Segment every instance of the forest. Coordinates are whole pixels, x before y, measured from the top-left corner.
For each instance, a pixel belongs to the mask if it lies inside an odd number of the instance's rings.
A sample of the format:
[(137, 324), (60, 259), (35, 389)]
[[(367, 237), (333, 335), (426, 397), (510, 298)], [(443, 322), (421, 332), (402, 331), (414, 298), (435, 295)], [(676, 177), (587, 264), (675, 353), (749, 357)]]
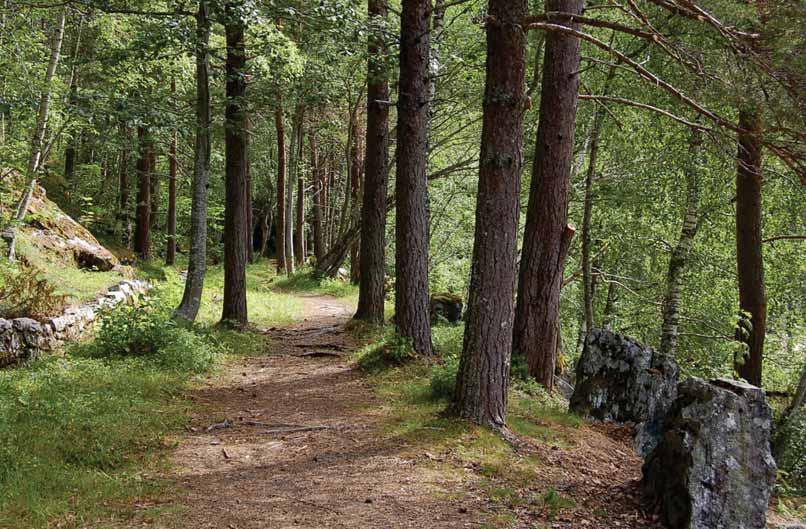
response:
[(747, 529), (804, 527), (806, 507), (806, 3), (788, 0), (0, 0), (0, 528), (130, 528), (433, 527)]

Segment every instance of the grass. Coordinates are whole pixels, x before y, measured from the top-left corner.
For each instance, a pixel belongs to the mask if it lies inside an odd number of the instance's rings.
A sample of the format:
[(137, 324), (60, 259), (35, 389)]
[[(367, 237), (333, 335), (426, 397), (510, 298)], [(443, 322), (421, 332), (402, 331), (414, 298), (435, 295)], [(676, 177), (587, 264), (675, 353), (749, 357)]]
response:
[[(199, 365), (180, 357), (168, 363), (163, 357), (109, 357), (91, 342), (71, 348), (64, 357), (52, 356), (18, 369), (0, 371), (0, 528), (11, 529), (113, 527), (134, 515), (150, 517), (158, 515), (161, 507), (134, 510), (133, 504), (148, 504), (170, 485), (155, 476), (161, 475), (166, 449), (173, 447), (187, 420), (192, 403), (185, 398), (186, 390), (199, 379)], [(198, 328), (165, 332), (184, 332), (180, 348), (192, 347), (198, 338), (214, 351), (212, 370), (233, 356), (254, 355), (266, 351), (265, 336), (256, 333), (227, 331), (213, 326), (220, 318), (223, 271), (212, 267), (207, 278)], [(249, 266), (247, 281), (250, 319), (257, 326), (281, 325), (298, 319), (302, 305), (292, 295), (269, 288), (274, 273), (264, 264)], [(182, 280), (176, 270), (151, 263), (138, 268), (137, 275), (158, 282), (156, 292), (161, 305), (175, 307), (182, 294)]]
[(313, 269), (305, 268), (290, 276), (284, 276), (277, 279), (273, 282), (273, 286), (281, 292), (301, 293), (325, 295), (357, 302), (358, 294), (358, 287), (349, 282), (338, 279), (325, 278), (317, 277)]

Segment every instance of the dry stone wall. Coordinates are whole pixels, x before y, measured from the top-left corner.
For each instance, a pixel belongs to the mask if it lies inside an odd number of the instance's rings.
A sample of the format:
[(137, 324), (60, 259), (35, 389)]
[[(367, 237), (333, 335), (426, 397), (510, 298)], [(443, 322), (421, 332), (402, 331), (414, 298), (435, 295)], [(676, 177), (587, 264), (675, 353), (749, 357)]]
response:
[(49, 351), (82, 337), (92, 326), (100, 310), (114, 307), (122, 303), (132, 303), (149, 290), (150, 286), (147, 282), (135, 280), (127, 280), (109, 288), (107, 293), (99, 297), (93, 302), (81, 306), (68, 308), (61, 315), (39, 321), (28, 318), (0, 319), (0, 368), (10, 366), (35, 357), (42, 351)]

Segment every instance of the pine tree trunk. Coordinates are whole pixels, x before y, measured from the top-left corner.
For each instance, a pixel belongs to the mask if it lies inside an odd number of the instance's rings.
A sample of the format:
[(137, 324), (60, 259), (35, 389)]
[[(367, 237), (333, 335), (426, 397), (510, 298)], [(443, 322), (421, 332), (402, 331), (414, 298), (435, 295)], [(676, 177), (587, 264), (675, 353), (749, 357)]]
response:
[(251, 164), (248, 154), (250, 150), (251, 134), (252, 128), (251, 121), (247, 118), (246, 123), (245, 139), (247, 152), (245, 174), (246, 172), (246, 228), (244, 232), (245, 244), (247, 251), (247, 263), (255, 263), (254, 246), (254, 217), (253, 188)]
[[(531, 375), (549, 390), (553, 388), (555, 367), (560, 295), (565, 258), (573, 235), (567, 224), (568, 192), (573, 153), (579, 80), (580, 47), (578, 38), (560, 33), (549, 33), (546, 38), (546, 47), (538, 132), (521, 263), (513, 342), (513, 351), (526, 357)], [(582, 0), (547, 0), (546, 10), (580, 14), (583, 6)], [(575, 29), (577, 24), (563, 23)]]
[(246, 290), (246, 267), (248, 255), (244, 234), (247, 228), (247, 145), (246, 82), (245, 23), (242, 18), (243, 0), (227, 2), (225, 9), (227, 23), (225, 27), (227, 49), (226, 62), (225, 152), (226, 196), (224, 238), (224, 286), (222, 323), (243, 328), (248, 322)]
[[(368, 40), (368, 71), (366, 153), (363, 199), (361, 209), (359, 297), (355, 318), (379, 324), (384, 322), (384, 309), (385, 257), (388, 177), (389, 103), (390, 96), (388, 74), (385, 61), (388, 51), (383, 35), (378, 31), (372, 31)], [(388, 0), (370, 0), (368, 6), (370, 21), (382, 24), (388, 17)]]
[[(71, 59), (71, 70), (69, 88), (68, 104), (74, 111), (78, 106), (78, 87), (79, 83), (78, 66), (78, 62), (77, 58), (80, 52), (82, 28), (83, 28), (83, 16), (80, 16), (73, 46), (73, 53)], [(68, 140), (68, 144), (65, 150), (65, 165), (64, 169), (65, 179), (73, 188), (75, 186), (74, 177), (76, 161), (76, 139), (71, 136)]]
[(151, 185), (150, 181), (151, 177), (150, 164), (152, 147), (149, 132), (142, 124), (138, 129), (138, 158), (136, 166), (138, 179), (138, 189), (134, 241), (134, 252), (142, 259), (147, 261), (150, 257), (150, 233), (151, 223), (150, 219), (151, 209)]
[(53, 82), (60, 57), (64, 38), (66, 14), (66, 8), (62, 8), (59, 13), (55, 30), (51, 42), (51, 52), (45, 79), (45, 84), (39, 103), (37, 119), (31, 144), (31, 151), (28, 163), (26, 175), (28, 182), (25, 190), (18, 204), (9, 230), (8, 241), (8, 260), (13, 263), (16, 259), (16, 225), (22, 222), (25, 217), (36, 186), (36, 176), (42, 160), (44, 141), (49, 119), (49, 111)]
[[(355, 117), (353, 123), (354, 128), (352, 136), (352, 145), (350, 151), (350, 178), (351, 182), (350, 191), (350, 216), (353, 223), (358, 223), (360, 218), (361, 202), (361, 175), (363, 171), (363, 163), (361, 153), (361, 137), (363, 134), (360, 123), (360, 115), (356, 109)], [(350, 252), (351, 265), (350, 274), (352, 284), (359, 284), (360, 272), (360, 238), (355, 241), (351, 247)]]
[(157, 155), (153, 141), (151, 140), (148, 161), (150, 177), (149, 181), (151, 186), (150, 193), (150, 224), (152, 229), (157, 229), (159, 225), (160, 195), (160, 177), (157, 171)]
[(130, 137), (129, 130), (125, 122), (121, 122), (119, 129), (119, 133), (122, 144), (120, 152), (119, 165), (118, 192), (118, 210), (117, 219), (121, 226), (124, 243), (128, 246), (130, 233), (129, 192), (129, 145)]
[(736, 369), (740, 376), (752, 384), (760, 387), (762, 383), (762, 368), (767, 312), (762, 245), (762, 148), (761, 144), (762, 124), (760, 112), (743, 110), (739, 114), (739, 125), (743, 130), (738, 139), (738, 155), (736, 203), (736, 222), (737, 264), (740, 310), (750, 315), (750, 325), (743, 325), (744, 333), (740, 332), (739, 339), (746, 344), (748, 349), (745, 357), (736, 362)]
[(192, 195), (190, 248), (188, 269), (182, 301), (175, 312), (175, 317), (190, 322), (194, 321), (199, 311), (206, 272), (207, 216), (208, 204), (208, 193), (207, 188), (209, 176), (211, 142), (210, 138), (211, 110), (209, 87), (209, 39), (211, 28), (209, 16), (209, 5), (207, 0), (200, 0), (196, 18), (197, 23), (195, 48), (196, 60), (196, 136), (194, 152), (194, 169)]
[(397, 146), (396, 198), (396, 276), (395, 321), (399, 335), (409, 340), (417, 353), (426, 356), (433, 354), (429, 316), (429, 283), (428, 279), (429, 229), (427, 178), (426, 172), (428, 147), (429, 103), (430, 20), (431, 0), (402, 0)]
[(516, 259), (520, 202), (520, 182), (522, 163), (526, 35), (518, 24), (527, 13), (527, 0), (490, 0), (487, 33), (486, 83), (474, 246), (464, 338), (464, 345), (457, 380), (454, 407), (458, 415), (471, 421), (497, 429), (505, 428), (514, 310), (513, 292), (517, 276)]
[(668, 267), (666, 287), (662, 307), (663, 322), (661, 331), (660, 352), (674, 357), (678, 346), (680, 306), (683, 284), (683, 274), (688, 263), (692, 245), (700, 224), (700, 208), (699, 204), (700, 188), (700, 171), (699, 162), (702, 139), (700, 130), (692, 129), (689, 141), (689, 156), (685, 167), (686, 189), (686, 203), (683, 224), (678, 242), (672, 252)]
[(286, 249), (285, 240), (286, 208), (286, 157), (285, 134), (284, 116), (281, 106), (281, 101), (278, 101), (278, 107), (275, 112), (275, 123), (278, 148), (277, 207), (276, 234), (277, 256), (277, 271), (279, 273), (287, 269)]

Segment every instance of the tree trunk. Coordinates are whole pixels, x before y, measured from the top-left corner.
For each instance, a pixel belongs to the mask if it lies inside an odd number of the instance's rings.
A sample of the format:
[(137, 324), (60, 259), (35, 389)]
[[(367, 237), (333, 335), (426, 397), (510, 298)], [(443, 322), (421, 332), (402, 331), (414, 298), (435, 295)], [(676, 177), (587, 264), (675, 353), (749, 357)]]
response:
[(191, 322), (196, 319), (200, 306), (206, 271), (206, 254), (208, 193), (207, 188), (209, 176), (211, 142), (210, 138), (211, 110), (209, 87), (209, 39), (211, 28), (209, 16), (209, 5), (207, 0), (200, 0), (196, 19), (197, 26), (195, 47), (196, 61), (196, 138), (194, 152), (194, 166), (191, 219), (191, 236), (188, 271), (182, 300), (175, 313), (176, 318)]
[(138, 129), (138, 158), (136, 166), (138, 178), (138, 191), (136, 209), (136, 216), (134, 242), (134, 251), (141, 259), (148, 260), (150, 256), (150, 214), (151, 210), (150, 205), (151, 199), (150, 194), (151, 188), (150, 181), (151, 177), (150, 166), (151, 139), (148, 131), (142, 124)]
[(426, 165), (428, 148), (429, 102), (430, 20), (431, 0), (403, 0), (401, 22), (397, 149), (396, 194), (396, 274), (395, 321), (399, 335), (409, 340), (417, 353), (428, 356), (433, 354), (429, 316), (429, 283), (428, 278), (429, 226)]
[(739, 126), (743, 129), (738, 138), (738, 155), (736, 205), (736, 230), (738, 283), (741, 312), (750, 316), (749, 326), (744, 318), (737, 336), (748, 348), (745, 356), (736, 360), (736, 369), (739, 375), (753, 385), (761, 387), (764, 343), (766, 328), (767, 305), (764, 278), (764, 270), (762, 248), (762, 147), (760, 142), (762, 135), (762, 122), (760, 112), (756, 111), (741, 110), (739, 116)]
[(246, 267), (248, 255), (244, 233), (247, 228), (247, 137), (246, 90), (245, 22), (242, 17), (243, 0), (236, 0), (225, 4), (226, 23), (225, 28), (227, 49), (226, 62), (225, 152), (226, 196), (224, 238), (224, 287), (222, 323), (244, 328), (248, 322), (246, 290)]
[(613, 321), (616, 315), (616, 303), (618, 300), (618, 284), (614, 281), (610, 281), (608, 284), (608, 288), (605, 306), (603, 311), (602, 326), (606, 329), (610, 330), (613, 325)]
[[(361, 138), (362, 134), (360, 122), (361, 117), (356, 108), (355, 116), (353, 122), (352, 144), (350, 150), (350, 179), (351, 183), (350, 188), (350, 216), (356, 223), (360, 217), (361, 199), (361, 175), (363, 171), (363, 163), (361, 153)], [(353, 243), (350, 250), (351, 264), (350, 275), (352, 284), (359, 284), (360, 272), (360, 238)]]
[(158, 228), (159, 224), (160, 196), (160, 177), (157, 171), (157, 156), (154, 143), (151, 140), (148, 161), (150, 177), (150, 217), (150, 224), (152, 229)]
[(295, 137), (294, 141), (295, 157), (294, 169), (296, 178), (296, 213), (293, 242), (294, 246), (295, 264), (299, 267), (304, 266), (306, 257), (305, 240), (305, 192), (304, 194), (305, 183), (303, 166), (304, 154), (304, 107), (300, 106), (296, 120), (295, 127)]
[(252, 126), (251, 121), (247, 118), (246, 123), (245, 139), (247, 152), (245, 174), (246, 172), (246, 228), (244, 232), (245, 243), (247, 251), (247, 263), (255, 263), (254, 246), (254, 217), (253, 188), (251, 162), (248, 155), (250, 148)]
[[(176, 260), (176, 242), (177, 214), (176, 210), (177, 190), (177, 132), (175, 129), (172, 133), (169, 156), (169, 195), (167, 217), (167, 234), (166, 265), (173, 266)], [(171, 85), (172, 95), (176, 93), (176, 84), (175, 79), (172, 79)]]
[[(596, 171), (602, 127), (606, 116), (606, 110), (605, 106), (598, 106), (595, 112), (591, 128), (588, 144), (588, 163), (585, 180), (585, 188), (583, 212), (582, 239), (582, 267), (584, 328), (586, 333), (595, 328), (594, 305), (594, 279), (591, 258), (592, 236), (593, 190), (593, 186), (596, 175)], [(608, 73), (602, 92), (606, 95), (609, 91), (610, 84), (615, 74), (615, 68), (611, 67)]]
[(9, 230), (8, 240), (8, 260), (13, 263), (16, 259), (16, 226), (24, 220), (36, 185), (36, 175), (40, 168), (44, 144), (44, 139), (48, 124), (53, 81), (60, 57), (64, 37), (66, 13), (66, 8), (62, 8), (58, 15), (57, 24), (51, 42), (51, 53), (46, 73), (45, 84), (39, 103), (37, 119), (31, 144), (31, 151), (27, 167), (26, 176), (28, 182), (19, 202)]
[(313, 131), (309, 136), (310, 161), (311, 165), (314, 185), (313, 208), (313, 227), (314, 253), (317, 264), (325, 254), (324, 243), (323, 224), (324, 194), (325, 172), (320, 162), (317, 139)]
[[(378, 324), (384, 322), (384, 300), (386, 227), (388, 180), (389, 104), (390, 94), (386, 58), (388, 51), (383, 34), (379, 31), (372, 31), (368, 40), (368, 68), (366, 154), (363, 199), (361, 208), (359, 298), (355, 318)], [(388, 16), (388, 0), (370, 0), (368, 6), (370, 21), (383, 24)]]
[(699, 160), (702, 141), (701, 131), (692, 129), (689, 141), (689, 154), (685, 167), (686, 189), (686, 202), (683, 225), (678, 242), (671, 255), (668, 267), (666, 288), (662, 308), (663, 323), (661, 331), (660, 352), (674, 357), (678, 346), (680, 306), (683, 285), (683, 273), (688, 262), (692, 244), (700, 225), (700, 211), (699, 204), (700, 188), (699, 184), (700, 176)]
[(287, 269), (288, 265), (286, 255), (285, 234), (286, 212), (286, 157), (285, 134), (284, 117), (281, 105), (281, 101), (278, 101), (278, 107), (275, 112), (275, 122), (278, 147), (278, 166), (277, 189), (278, 198), (277, 203), (276, 237), (277, 251), (277, 273)]
[(119, 129), (119, 133), (122, 144), (120, 152), (118, 192), (118, 210), (117, 219), (120, 224), (124, 242), (127, 246), (130, 241), (130, 223), (129, 202), (129, 145), (130, 137), (129, 130), (125, 122), (121, 122)]
[[(564, 262), (574, 231), (567, 226), (568, 192), (574, 142), (579, 80), (579, 38), (554, 32), (547, 34), (538, 132), (521, 263), (513, 342), (514, 352), (526, 356), (531, 376), (552, 391), (555, 368), (560, 294), (563, 277)], [(580, 14), (583, 6), (582, 0), (547, 0), (546, 10)], [(576, 30), (577, 24), (563, 23)]]
[(514, 308), (513, 292), (516, 279), (516, 262), (522, 158), (526, 36), (518, 23), (527, 13), (527, 0), (490, 0), (487, 33), (486, 82), (474, 246), (462, 356), (458, 373), (454, 407), (458, 415), (477, 423), (497, 429), (505, 428)]
[[(78, 87), (79, 83), (78, 66), (78, 62), (77, 58), (80, 52), (82, 28), (83, 28), (83, 15), (80, 15), (73, 45), (73, 53), (71, 59), (71, 69), (69, 87), (68, 105), (75, 110), (78, 106)], [(74, 179), (76, 156), (76, 139), (71, 136), (68, 140), (68, 144), (65, 150), (65, 167), (64, 169), (65, 179), (73, 188), (75, 185)]]

